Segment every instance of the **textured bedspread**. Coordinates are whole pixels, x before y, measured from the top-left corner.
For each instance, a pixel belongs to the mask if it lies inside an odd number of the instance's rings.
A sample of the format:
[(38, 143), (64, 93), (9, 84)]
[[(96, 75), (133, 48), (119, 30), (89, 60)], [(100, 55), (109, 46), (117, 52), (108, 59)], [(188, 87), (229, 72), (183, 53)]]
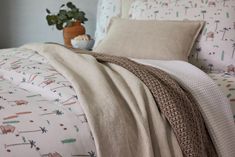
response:
[(203, 116), (208, 129), (213, 141), (220, 156), (226, 157), (230, 157), (234, 156), (235, 152), (234, 146), (235, 144), (235, 129), (233, 120), (232, 116), (231, 107), (227, 99), (217, 85), (208, 75), (204, 73), (200, 70), (192, 65), (185, 62), (179, 61), (167, 61), (145, 60), (135, 60), (141, 63), (159, 68), (163, 70), (169, 74), (179, 83), (192, 94), (197, 101), (200, 109)]

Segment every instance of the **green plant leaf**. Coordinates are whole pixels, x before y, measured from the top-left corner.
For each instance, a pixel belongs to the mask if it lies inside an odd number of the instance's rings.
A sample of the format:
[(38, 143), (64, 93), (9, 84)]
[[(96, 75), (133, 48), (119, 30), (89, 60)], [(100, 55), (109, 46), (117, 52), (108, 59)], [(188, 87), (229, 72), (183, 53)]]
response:
[(62, 21), (66, 21), (68, 19), (66, 15), (60, 14), (59, 16), (58, 14), (58, 19), (60, 19)]
[(83, 23), (86, 21), (88, 21), (88, 20), (85, 16), (84, 18), (84, 22)]
[(75, 19), (80, 21), (81, 23), (85, 23), (84, 22), (89, 20), (85, 17), (85, 13), (81, 11), (82, 12), (79, 12), (75, 18)]
[(79, 12), (80, 16), (85, 16), (85, 12), (81, 11)]
[(56, 28), (59, 30), (62, 30), (63, 28), (63, 24), (56, 24)]
[(60, 19), (58, 19), (57, 24), (62, 24), (63, 26), (64, 21)]
[(69, 18), (73, 18), (73, 12), (71, 11), (69, 11), (68, 10), (67, 15)]
[(59, 15), (60, 14), (66, 15), (67, 13), (67, 11), (62, 9), (62, 10), (59, 11)]
[(46, 12), (49, 14), (51, 14), (51, 11), (48, 9), (46, 9)]
[[(46, 11), (48, 14), (46, 17), (47, 22), (49, 26), (54, 25), (55, 25), (58, 30), (62, 30), (65, 27), (71, 26), (74, 22), (74, 20), (80, 21), (82, 23), (89, 20), (84, 16), (86, 15), (85, 12), (79, 10), (72, 2), (68, 2), (65, 6), (65, 4), (63, 4), (59, 7), (61, 8), (57, 14), (55, 14), (51, 15), (51, 11), (48, 9), (46, 9)], [(66, 5), (68, 9), (65, 9), (65, 7)]]
[(70, 10), (72, 10), (72, 12), (79, 12), (79, 9), (78, 8), (74, 8)]
[(46, 18), (49, 26), (54, 25), (56, 24), (58, 20), (57, 16), (53, 15), (47, 15)]
[(80, 17), (80, 16), (79, 12), (73, 12), (73, 16), (77, 21)]
[(66, 5), (64, 4), (63, 4), (59, 7), (62, 8)]
[(76, 8), (76, 7), (72, 2), (68, 2), (67, 5), (67, 7), (71, 9)]

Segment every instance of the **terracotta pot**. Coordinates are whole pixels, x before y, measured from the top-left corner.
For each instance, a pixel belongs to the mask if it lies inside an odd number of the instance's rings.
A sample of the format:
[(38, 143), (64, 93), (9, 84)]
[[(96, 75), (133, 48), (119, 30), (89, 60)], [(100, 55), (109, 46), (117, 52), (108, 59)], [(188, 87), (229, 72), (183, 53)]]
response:
[(81, 24), (78, 20), (77, 22), (74, 22), (73, 25), (65, 28), (63, 30), (64, 43), (66, 47), (72, 47), (71, 40), (72, 39), (79, 35), (82, 35), (86, 33), (85, 31), (85, 27), (82, 25)]

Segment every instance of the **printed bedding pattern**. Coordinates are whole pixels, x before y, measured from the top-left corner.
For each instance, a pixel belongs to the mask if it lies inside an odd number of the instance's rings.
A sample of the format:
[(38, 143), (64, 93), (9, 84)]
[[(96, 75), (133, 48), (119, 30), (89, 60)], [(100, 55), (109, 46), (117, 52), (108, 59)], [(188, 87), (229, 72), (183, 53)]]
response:
[[(190, 61), (195, 65), (206, 71), (212, 69), (220, 71), (225, 71), (228, 69), (225, 67), (231, 64), (235, 65), (235, 0), (200, 0), (159, 0), (161, 1), (153, 0), (145, 0), (145, 2), (141, 2), (141, 0), (132, 3), (130, 11), (130, 16), (135, 19), (139, 18), (144, 19), (172, 20), (181, 20), (185, 19), (194, 20), (207, 20), (206, 27), (203, 31), (202, 35), (194, 48), (192, 55), (190, 57)], [(101, 41), (106, 34), (110, 19), (115, 16), (119, 16), (121, 13), (121, 0), (100, 0), (98, 8), (96, 38), (96, 45)]]
[(74, 90), (69, 82), (60, 74), (56, 72), (54, 68), (50, 66), (46, 60), (33, 51), (22, 49), (12, 49), (8, 50), (1, 50), (0, 53), (0, 132), (0, 154), (5, 157), (12, 156), (25, 156), (39, 157), (43, 156), (54, 157), (61, 157), (82, 156), (95, 157), (96, 153), (94, 141), (89, 128), (86, 117), (77, 98)]
[(235, 119), (235, 74), (234, 76), (225, 74), (217, 73), (210, 73), (209, 75), (218, 85), (225, 94), (230, 101), (231, 106), (234, 116), (234, 121)]
[(202, 69), (207, 71), (211, 69), (218, 70), (222, 70), (226, 71), (226, 67), (231, 64), (235, 64), (235, 0), (217, 0), (219, 1), (211, 0), (158, 0), (148, 0), (145, 2), (137, 1), (133, 2), (128, 16), (132, 19), (171, 20), (201, 20), (206, 21), (206, 25), (201, 35), (198, 40), (190, 57), (191, 63), (198, 66)]
[[(0, 53), (0, 123), (0, 154), (5, 157), (16, 156), (20, 156), (47, 157), (63, 157), (82, 156), (95, 157), (96, 155), (94, 140), (88, 125), (86, 117), (82, 109), (78, 99), (79, 95), (77, 97), (74, 90), (69, 82), (51, 66), (49, 65), (48, 61), (39, 55), (34, 51), (21, 48), (19, 49), (1, 50)], [(214, 107), (216, 103), (212, 103)], [(229, 127), (222, 127), (227, 129)], [(217, 103), (221, 104), (225, 103)]]

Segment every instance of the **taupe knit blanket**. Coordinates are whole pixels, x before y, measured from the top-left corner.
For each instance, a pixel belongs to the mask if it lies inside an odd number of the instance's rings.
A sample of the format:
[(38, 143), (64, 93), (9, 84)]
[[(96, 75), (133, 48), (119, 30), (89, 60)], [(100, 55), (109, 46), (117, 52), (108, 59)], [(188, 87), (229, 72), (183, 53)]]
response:
[(89, 54), (93, 56), (100, 62), (107, 62), (115, 64), (120, 66), (126, 69), (138, 77), (148, 87), (152, 94), (160, 110), (168, 120), (175, 134), (183, 153), (185, 157), (202, 157), (206, 156), (211, 157), (216, 157), (217, 155), (214, 147), (210, 137), (207, 131), (202, 117), (198, 108), (197, 103), (191, 94), (185, 90), (174, 80), (166, 73), (159, 69), (145, 65), (140, 64), (133, 61), (127, 58), (97, 53), (90, 53), (90, 52), (86, 54)]

